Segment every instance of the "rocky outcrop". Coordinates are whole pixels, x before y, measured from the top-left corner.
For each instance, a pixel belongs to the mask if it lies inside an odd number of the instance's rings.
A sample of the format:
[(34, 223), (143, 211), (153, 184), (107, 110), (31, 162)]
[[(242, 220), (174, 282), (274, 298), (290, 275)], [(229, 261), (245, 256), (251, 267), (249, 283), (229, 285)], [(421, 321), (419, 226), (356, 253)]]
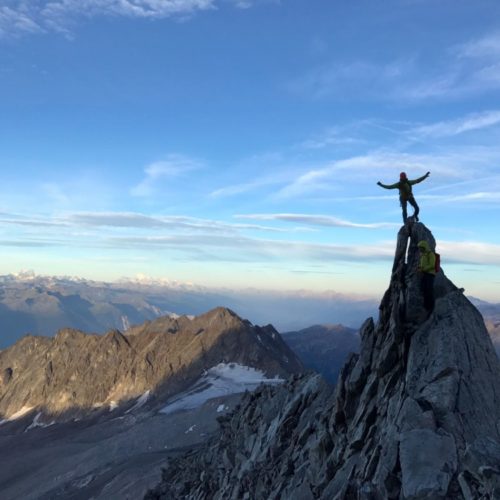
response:
[(353, 354), (345, 364), (334, 392), (313, 375), (297, 377), (282, 387), (267, 387), (245, 396), (238, 411), (221, 420), (221, 437), (203, 448), (167, 465), (162, 483), (146, 498), (220, 499), (229, 498), (305, 500), (315, 498), (381, 500), (392, 499), (441, 500), (500, 499), (500, 364), (480, 314), (464, 295), (440, 272), (436, 278), (436, 308), (427, 319), (419, 287), (417, 242), (424, 239), (434, 248), (434, 237), (422, 223), (400, 229), (389, 289), (382, 299), (378, 321), (368, 319), (361, 328), (361, 348), (359, 354)]
[(55, 414), (62, 420), (84, 415), (96, 408), (114, 406), (120, 402), (134, 399), (149, 391), (151, 395), (165, 398), (184, 389), (196, 381), (205, 370), (223, 362), (233, 362), (260, 369), (270, 376), (285, 375), (303, 370), (300, 362), (272, 326), (262, 327), (254, 326), (228, 309), (218, 308), (193, 319), (164, 317), (131, 329), (123, 334), (116, 329), (102, 336), (86, 334), (77, 330), (63, 329), (53, 338), (26, 336), (10, 348), (0, 352), (0, 420), (9, 418), (23, 409), (40, 412), (52, 421)]

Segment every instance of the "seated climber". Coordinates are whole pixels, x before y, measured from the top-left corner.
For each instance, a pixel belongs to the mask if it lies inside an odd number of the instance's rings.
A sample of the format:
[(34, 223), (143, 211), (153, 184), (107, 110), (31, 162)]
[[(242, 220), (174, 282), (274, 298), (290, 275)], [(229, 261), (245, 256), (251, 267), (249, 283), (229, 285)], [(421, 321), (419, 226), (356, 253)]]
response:
[(419, 183), (426, 179), (431, 174), (428, 171), (425, 175), (413, 180), (408, 179), (405, 172), (400, 172), (400, 181), (396, 183), (388, 185), (384, 184), (379, 181), (377, 184), (386, 189), (399, 189), (400, 202), (402, 209), (404, 223), (406, 224), (407, 220), (407, 204), (408, 202), (414, 207), (414, 217), (417, 222), (418, 220), (419, 208), (413, 196), (412, 189), (412, 185)]
[(420, 257), (418, 270), (421, 274), (421, 286), (425, 308), (429, 316), (433, 312), (435, 300), (434, 293), (434, 282), (436, 271), (435, 272), (436, 254), (431, 250), (427, 241), (423, 240), (417, 244), (420, 251)]

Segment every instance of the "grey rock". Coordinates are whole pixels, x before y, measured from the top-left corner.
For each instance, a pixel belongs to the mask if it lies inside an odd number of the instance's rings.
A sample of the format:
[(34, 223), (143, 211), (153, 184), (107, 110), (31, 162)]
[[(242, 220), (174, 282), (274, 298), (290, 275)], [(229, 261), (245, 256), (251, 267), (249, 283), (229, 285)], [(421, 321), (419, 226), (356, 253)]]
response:
[(402, 491), (405, 499), (412, 500), (445, 498), (451, 480), (457, 469), (457, 456), (455, 443), (453, 437), (449, 435), (441, 435), (429, 429), (415, 429), (401, 433), (400, 441), (400, 453), (402, 484)]
[[(377, 500), (400, 499), (459, 499), (469, 494), (474, 498), (492, 498), (497, 490), (496, 473), (500, 452), (495, 443), (500, 443), (500, 364), (481, 316), (474, 306), (441, 270), (435, 281), (436, 307), (429, 319), (424, 311), (418, 269), (417, 241), (427, 240), (434, 249), (436, 242), (430, 231), (420, 222), (399, 231), (390, 284), (380, 304), (378, 321), (367, 320), (361, 330), (361, 351), (348, 357), (333, 391), (315, 375), (295, 377), (286, 385), (247, 395), (240, 406), (222, 426), (219, 438), (190, 456), (189, 466), (172, 461), (164, 472), (162, 483), (148, 494), (149, 499), (237, 498), (242, 484), (250, 491), (258, 491), (256, 498), (291, 498), (306, 484), (315, 498), (328, 499), (368, 498)], [(232, 467), (220, 466), (225, 450), (238, 450), (241, 454)], [(174, 485), (190, 482), (190, 489), (177, 494)], [(201, 469), (207, 472), (204, 484), (198, 480)], [(254, 419), (255, 408), (262, 409), (262, 418)]]

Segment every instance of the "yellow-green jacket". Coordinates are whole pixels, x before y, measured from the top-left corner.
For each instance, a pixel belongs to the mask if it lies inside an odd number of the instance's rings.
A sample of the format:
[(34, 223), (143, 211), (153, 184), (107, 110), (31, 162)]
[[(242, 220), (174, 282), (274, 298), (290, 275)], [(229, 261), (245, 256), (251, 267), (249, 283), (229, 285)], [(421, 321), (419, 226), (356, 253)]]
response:
[(431, 250), (427, 241), (423, 240), (416, 245), (421, 249), (421, 254), (419, 264), (419, 270), (423, 272), (428, 273), (435, 275), (436, 274), (435, 269), (435, 264), (436, 258), (435, 253)]
[(413, 195), (412, 194), (412, 185), (419, 183), (426, 179), (429, 176), (426, 174), (414, 180), (406, 179), (402, 180), (393, 184), (387, 185), (380, 182), (379, 185), (386, 189), (399, 189), (399, 195), (402, 200), (406, 200), (410, 199)]

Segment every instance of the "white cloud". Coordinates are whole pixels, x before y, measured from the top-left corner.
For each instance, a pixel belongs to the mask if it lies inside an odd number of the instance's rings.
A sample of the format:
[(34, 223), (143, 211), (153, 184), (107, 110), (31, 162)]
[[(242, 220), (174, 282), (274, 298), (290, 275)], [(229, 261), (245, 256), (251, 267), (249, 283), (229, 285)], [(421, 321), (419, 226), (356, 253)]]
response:
[(500, 123), (500, 110), (492, 110), (483, 112), (470, 114), (457, 120), (445, 121), (417, 127), (409, 131), (409, 133), (424, 137), (437, 137), (452, 136), (475, 130), (491, 127)]
[(0, 38), (12, 34), (29, 34), (40, 33), (44, 31), (44, 29), (31, 14), (29, 10), (19, 5), (19, 6), (12, 8), (8, 6), (0, 6)]
[(355, 156), (330, 163), (323, 166), (319, 166), (302, 173), (292, 181), (279, 190), (275, 197), (280, 198), (290, 198), (311, 195), (319, 192), (338, 191), (344, 182), (352, 183), (361, 181), (365, 182), (368, 177), (375, 182), (388, 171), (394, 176), (394, 170), (397, 169), (414, 172), (416, 176), (422, 175), (430, 169), (452, 178), (458, 176), (456, 165), (449, 165), (437, 157), (431, 156), (385, 152), (381, 151), (365, 155)]
[(454, 47), (452, 50), (458, 57), (465, 58), (494, 58), (498, 59), (500, 55), (500, 32), (493, 32), (495, 33), (490, 33), (482, 37)]
[(9, 5), (0, 7), (0, 36), (29, 34), (52, 31), (67, 32), (69, 27), (82, 18), (89, 18), (101, 16), (120, 16), (134, 18), (162, 19), (174, 16), (188, 16), (197, 12), (216, 8), (216, 0), (49, 0), (6, 0)]
[(201, 162), (182, 155), (177, 155), (171, 154), (164, 160), (155, 162), (147, 166), (144, 170), (145, 176), (143, 180), (131, 189), (131, 195), (140, 197), (149, 196), (155, 193), (163, 183), (167, 179), (181, 176), (191, 171), (201, 168), (202, 166)]
[[(394, 241), (384, 241), (361, 243), (320, 243), (289, 237), (275, 239), (250, 237), (242, 232), (246, 230), (275, 230), (265, 226), (246, 224), (231, 224), (226, 222), (180, 216), (161, 217), (134, 213), (77, 213), (62, 217), (48, 217), (43, 219), (39, 216), (23, 217), (15, 214), (6, 222), (14, 224), (16, 218), (24, 229), (19, 235), (10, 230), (10, 238), (0, 241), (0, 247), (49, 247), (130, 251), (137, 250), (148, 252), (160, 249), (173, 251), (176, 257), (187, 261), (198, 258), (207, 261), (270, 262), (296, 261), (305, 262), (358, 262), (391, 261), (394, 254)], [(500, 265), (500, 245), (478, 241), (453, 241), (439, 240), (438, 249), (444, 262)], [(238, 217), (246, 219), (280, 221), (331, 227), (349, 227), (363, 229), (394, 226), (386, 223), (364, 224), (322, 215), (292, 214), (250, 214)], [(43, 233), (37, 232), (37, 227), (31, 234), (27, 228), (31, 226), (42, 225)], [(115, 228), (113, 232), (101, 228), (105, 226)], [(80, 230), (87, 226), (91, 232)]]
[(332, 227), (362, 228), (367, 229), (390, 228), (399, 227), (399, 224), (389, 223), (357, 223), (339, 218), (330, 216), (322, 215), (292, 214), (244, 214), (235, 216), (238, 217), (236, 218), (258, 220), (269, 220), (291, 222), (312, 225)]
[(437, 63), (430, 64), (428, 59), (411, 54), (407, 59), (376, 62), (361, 60), (342, 64), (337, 62), (316, 67), (291, 82), (288, 87), (292, 91), (313, 99), (333, 98), (340, 100), (392, 100), (406, 102), (434, 99), (456, 99), (469, 95), (498, 90), (500, 82), (500, 32), (495, 32), (460, 45), (456, 45), (436, 54)]
[[(177, 250), (186, 250), (201, 251), (205, 249), (215, 251), (214, 256), (217, 260), (234, 260), (250, 262), (272, 260), (284, 260), (332, 262), (339, 261), (354, 262), (391, 261), (394, 256), (394, 241), (388, 241), (360, 244), (329, 244), (313, 243), (291, 240), (282, 241), (242, 237), (202, 235), (196, 236), (192, 235), (176, 236), (135, 237), (113, 238), (108, 241), (111, 245), (119, 247), (150, 249), (161, 248)], [(500, 245), (473, 241), (449, 241), (439, 240), (437, 250), (441, 255), (443, 263), (461, 263), (487, 265), (500, 265)]]
[(440, 252), (443, 262), (443, 267), (447, 261), (457, 263), (466, 263), (488, 265), (500, 265), (500, 245), (473, 241), (465, 241), (461, 242), (451, 241), (439, 241), (436, 251)]
[(258, 181), (238, 184), (222, 187), (224, 188), (219, 188), (211, 192), (209, 196), (216, 198), (233, 196), (245, 193), (251, 191), (269, 183), (263, 180)]

